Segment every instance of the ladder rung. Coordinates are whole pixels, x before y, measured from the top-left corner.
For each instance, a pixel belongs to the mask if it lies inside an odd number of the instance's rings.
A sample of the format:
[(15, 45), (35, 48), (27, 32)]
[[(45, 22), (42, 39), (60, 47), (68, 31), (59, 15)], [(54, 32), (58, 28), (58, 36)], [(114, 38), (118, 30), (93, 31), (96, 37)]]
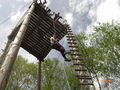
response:
[(75, 42), (67, 42), (70, 44), (78, 44)]
[(82, 60), (84, 59), (78, 58), (74, 58), (71, 60)]
[(68, 28), (67, 30), (71, 30), (70, 26), (68, 25), (67, 29)]
[(68, 44), (72, 44), (76, 45), (77, 44), (75, 40), (71, 41), (68, 41)]
[[(70, 41), (67, 42), (76, 42), (76, 40), (75, 39), (68, 38), (66, 39)], [(71, 41), (72, 40), (74, 41)]]
[(67, 23), (68, 28), (67, 26), (67, 30), (70, 30), (71, 28)]
[(81, 55), (79, 52), (75, 51), (70, 53), (72, 54), (75, 55), (73, 54)]
[(75, 69), (75, 71), (87, 71), (87, 69)]
[(73, 41), (77, 41), (74, 39), (68, 39), (66, 40)]
[(74, 36), (72, 36), (66, 35), (66, 37), (70, 38), (74, 38)]
[(78, 85), (93, 85), (93, 83), (81, 83)]
[(69, 47), (77, 47), (75, 44), (73, 45), (69, 45)]
[(75, 65), (79, 65), (84, 66), (84, 64), (76, 63), (72, 64)]
[(73, 32), (71, 30), (67, 30), (67, 32)]
[(80, 56), (82, 55), (78, 53), (75, 53), (77, 54), (71, 53), (71, 54), (71, 55)]
[(71, 47), (69, 48), (77, 50), (79, 48), (77, 47)]
[(72, 52), (78, 52), (80, 51), (76, 49), (74, 50), (69, 50)]
[(69, 34), (65, 35), (69, 37), (70, 36), (74, 37), (74, 35), (67, 35)]
[(70, 51), (66, 51), (65, 54), (70, 54), (72, 52)]
[(83, 76), (77, 75), (75, 76), (79, 78), (77, 79), (92, 79), (92, 77), (88, 76)]
[(89, 77), (78, 77), (78, 79), (90, 79), (91, 80), (93, 78)]
[(66, 33), (69, 35), (73, 35), (74, 34), (70, 32)]
[(77, 46), (73, 46), (71, 45), (68, 47), (73, 48), (79, 48)]

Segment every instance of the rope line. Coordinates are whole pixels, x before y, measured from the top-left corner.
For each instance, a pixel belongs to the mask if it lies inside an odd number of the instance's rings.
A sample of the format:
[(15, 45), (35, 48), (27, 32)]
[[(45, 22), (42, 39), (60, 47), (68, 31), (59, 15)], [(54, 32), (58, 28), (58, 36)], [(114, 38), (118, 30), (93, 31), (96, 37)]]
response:
[[(70, 86), (70, 84), (68, 80), (68, 77), (64, 66), (63, 64), (63, 69), (65, 76), (65, 77), (67, 81), (68, 89), (71, 90), (72, 90)], [(65, 38), (62, 43), (63, 46), (65, 42)], [(59, 59), (60, 58), (60, 54), (56, 57)]]
[[(0, 22), (0, 26), (1, 25), (8, 21), (12, 16), (16, 14), (15, 12), (13, 15), (7, 17), (7, 18)], [(31, 3), (32, 2), (28, 2), (28, 3), (24, 5), (24, 6), (19, 9), (21, 11)]]

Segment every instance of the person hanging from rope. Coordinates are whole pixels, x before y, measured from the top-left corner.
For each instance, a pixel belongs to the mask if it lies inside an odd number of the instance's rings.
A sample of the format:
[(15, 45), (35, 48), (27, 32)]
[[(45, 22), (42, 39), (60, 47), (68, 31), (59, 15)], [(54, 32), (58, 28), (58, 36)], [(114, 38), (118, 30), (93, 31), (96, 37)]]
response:
[(52, 37), (51, 36), (50, 41), (52, 49), (54, 49), (60, 52), (64, 58), (66, 62), (67, 61), (71, 61), (69, 60), (68, 60), (65, 54), (66, 54), (66, 52), (64, 48), (58, 41), (59, 41), (57, 37), (57, 34), (55, 32)]

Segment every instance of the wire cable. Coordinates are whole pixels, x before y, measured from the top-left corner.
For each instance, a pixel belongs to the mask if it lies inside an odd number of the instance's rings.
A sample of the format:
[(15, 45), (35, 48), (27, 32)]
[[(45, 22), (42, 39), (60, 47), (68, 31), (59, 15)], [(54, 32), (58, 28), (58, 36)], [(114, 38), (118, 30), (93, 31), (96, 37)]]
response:
[[(7, 17), (6, 19), (0, 22), (0, 26), (1, 25), (8, 21), (12, 16), (16, 14), (16, 13), (12, 15)], [(24, 6), (19, 9), (21, 11), (31, 3), (32, 2), (28, 2), (28, 3), (24, 5)]]

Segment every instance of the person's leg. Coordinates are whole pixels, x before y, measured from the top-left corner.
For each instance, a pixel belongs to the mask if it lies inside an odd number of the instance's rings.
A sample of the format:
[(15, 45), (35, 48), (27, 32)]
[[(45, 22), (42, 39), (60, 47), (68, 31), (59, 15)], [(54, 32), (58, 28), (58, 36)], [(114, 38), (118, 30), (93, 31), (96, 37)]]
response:
[(51, 45), (53, 49), (58, 50), (59, 52), (60, 48), (59, 50), (59, 45), (55, 44), (54, 44), (52, 45)]
[(60, 50), (60, 52), (66, 61), (67, 58), (64, 52), (65, 51)]
[(51, 47), (54, 49), (59, 51), (62, 55), (65, 60), (68, 60), (65, 54), (65, 50), (63, 46), (58, 43), (59, 44), (55, 44)]
[(67, 58), (65, 54), (65, 50), (63, 46), (59, 44), (59, 50), (62, 55), (66, 61)]

